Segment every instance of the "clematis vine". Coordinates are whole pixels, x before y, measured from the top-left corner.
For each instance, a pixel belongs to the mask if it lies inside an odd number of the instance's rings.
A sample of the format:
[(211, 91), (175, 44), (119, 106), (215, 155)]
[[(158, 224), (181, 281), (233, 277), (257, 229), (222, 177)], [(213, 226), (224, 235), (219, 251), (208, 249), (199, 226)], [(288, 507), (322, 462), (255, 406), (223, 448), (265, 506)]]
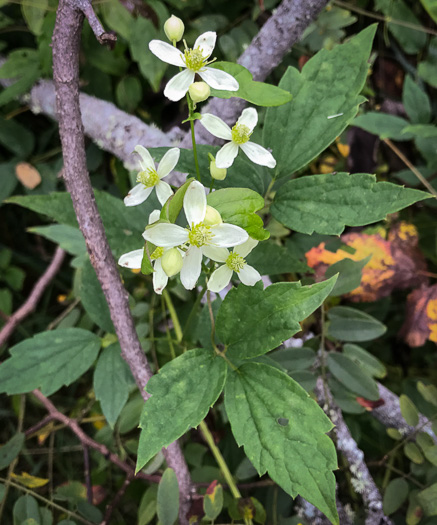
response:
[(214, 61), (209, 59), (215, 46), (217, 36), (215, 32), (210, 31), (204, 33), (198, 37), (192, 49), (188, 48), (185, 43), (185, 49), (183, 53), (175, 47), (165, 42), (158, 40), (152, 40), (149, 44), (149, 48), (153, 54), (166, 63), (177, 66), (184, 69), (170, 80), (167, 84), (164, 91), (164, 95), (172, 101), (178, 101), (182, 99), (195, 79), (195, 75), (198, 74), (206, 84), (215, 89), (221, 90), (236, 91), (240, 88), (236, 79), (226, 72), (207, 66)]
[(181, 247), (186, 250), (180, 275), (181, 281), (184, 287), (189, 290), (193, 289), (201, 273), (201, 265), (203, 256), (213, 259), (221, 254), (221, 248), (233, 247), (242, 244), (247, 241), (249, 237), (246, 231), (235, 225), (222, 223), (219, 213), (213, 209), (208, 210), (205, 189), (201, 183), (194, 181), (189, 185), (184, 197), (183, 206), (189, 228), (184, 228), (175, 224), (165, 223), (160, 223), (147, 228), (143, 234), (144, 238), (155, 245), (167, 248)]
[(217, 168), (229, 168), (233, 163), (241, 148), (250, 160), (254, 163), (272, 168), (276, 167), (276, 161), (270, 152), (263, 147), (249, 140), (258, 120), (257, 111), (253, 108), (245, 108), (241, 115), (232, 129), (220, 118), (212, 114), (207, 113), (202, 115), (200, 122), (211, 134), (219, 138), (230, 141), (219, 150), (216, 156), (216, 164)]
[(156, 169), (154, 161), (147, 149), (139, 145), (133, 150), (140, 155), (140, 163), (142, 171), (138, 173), (136, 180), (138, 184), (132, 188), (124, 200), (125, 206), (132, 206), (139, 205), (147, 199), (155, 187), (158, 200), (162, 206), (173, 193), (169, 184), (161, 179), (168, 176), (178, 163), (180, 152), (179, 148), (173, 148), (167, 151)]
[(241, 282), (248, 286), (252, 286), (262, 278), (257, 270), (251, 266), (247, 264), (244, 258), (257, 246), (258, 242), (250, 237), (246, 242), (238, 246), (234, 247), (233, 251), (229, 252), (226, 248), (216, 249), (214, 254), (212, 254), (210, 258), (215, 261), (224, 264), (215, 270), (212, 274), (207, 285), (208, 290), (218, 293), (228, 285), (234, 272), (236, 272)]

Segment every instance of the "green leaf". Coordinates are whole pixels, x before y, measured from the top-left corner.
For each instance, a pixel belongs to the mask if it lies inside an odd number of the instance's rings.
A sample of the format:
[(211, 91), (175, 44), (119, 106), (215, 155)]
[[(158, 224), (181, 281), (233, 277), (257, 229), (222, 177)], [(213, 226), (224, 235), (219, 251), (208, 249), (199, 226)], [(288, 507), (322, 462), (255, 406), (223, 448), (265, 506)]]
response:
[(287, 176), (301, 169), (330, 145), (342, 132), (355, 116), (361, 103), (365, 100), (360, 94), (366, 80), (369, 66), (368, 61), (376, 28), (373, 24), (345, 43), (337, 46), (330, 51), (322, 50), (307, 62), (300, 73), (297, 69), (289, 67), (281, 80), (279, 87), (293, 94), (293, 100), (284, 107), (267, 109), (263, 134), (263, 145), (272, 148), (277, 164), (274, 173), (275, 178)]
[(309, 268), (305, 262), (297, 258), (291, 249), (287, 246), (279, 245), (272, 241), (265, 241), (258, 244), (252, 252), (246, 257), (247, 263), (255, 267), (261, 275), (272, 275), (288, 273), (305, 273), (309, 271)]
[[(14, 120), (6, 120), (0, 117), (0, 143), (12, 153), (22, 159), (26, 158), (32, 151), (34, 147), (34, 136), (29, 130)], [(5, 163), (0, 166), (4, 167)]]
[(404, 503), (407, 500), (409, 491), (409, 486), (406, 480), (402, 478), (397, 478), (390, 481), (384, 493), (383, 502), (383, 511), (386, 516), (390, 515), (397, 511)]
[(133, 76), (127, 76), (122, 78), (117, 85), (116, 90), (116, 95), (117, 101), (119, 106), (126, 111), (130, 112), (134, 111), (140, 102), (142, 98), (142, 87), (140, 82), (138, 78)]
[(55, 224), (57, 225), (41, 226), (28, 228), (28, 231), (42, 236), (52, 241), (57, 244), (63, 249), (69, 253), (76, 256), (82, 256), (86, 254), (86, 244), (81, 231), (77, 228), (63, 224), (61, 225)]
[(95, 323), (106, 332), (115, 333), (115, 330), (110, 315), (109, 308), (94, 269), (88, 259), (80, 271), (80, 281), (79, 292), (81, 301), (87, 313), (94, 323)]
[(178, 516), (179, 508), (179, 489), (176, 475), (173, 469), (167, 468), (164, 472), (158, 487), (157, 498), (157, 512), (159, 523), (163, 525), (173, 525)]
[(46, 14), (49, 4), (48, 0), (39, 0), (36, 2), (22, 2), (21, 7), (22, 13), (27, 25), (32, 33), (37, 36), (41, 34), (43, 26), (44, 18)]
[(0, 96), (0, 106), (4, 105), (12, 101), (22, 95), (28, 92), (40, 77), (41, 72), (38, 61), (31, 64), (25, 73), (12, 84), (1, 91)]
[(308, 369), (313, 365), (316, 357), (315, 351), (310, 348), (303, 347), (301, 348), (284, 348), (270, 354), (269, 357), (279, 364), (287, 371)]
[(149, 400), (145, 403), (140, 422), (141, 431), (136, 470), (138, 471), (163, 447), (167, 446), (181, 436), (191, 428), (196, 427), (204, 418), (222, 391), (227, 370), (225, 361), (215, 356), (213, 352), (202, 349), (194, 349), (183, 354), (162, 367), (157, 375), (153, 376), (148, 383), (146, 389), (151, 396)]
[(430, 42), (426, 59), (418, 64), (417, 72), (420, 77), (427, 82), (433, 87), (437, 88), (437, 37), (433, 37)]
[(330, 371), (335, 378), (348, 389), (360, 396), (370, 400), (379, 400), (379, 393), (377, 384), (372, 378), (363, 372), (363, 369), (356, 364), (348, 356), (338, 353), (329, 353), (327, 364)]
[(145, 491), (141, 499), (140, 504), (138, 511), (138, 525), (146, 525), (151, 522), (156, 514), (157, 510), (157, 495), (158, 485), (152, 485)]
[(401, 413), (407, 424), (414, 427), (418, 425), (419, 421), (419, 414), (416, 407), (412, 401), (405, 394), (401, 394), (399, 400)]
[(207, 197), (207, 203), (219, 211), (224, 222), (230, 223), (241, 227), (246, 230), (251, 237), (257, 240), (265, 240), (270, 236), (269, 232), (263, 228), (263, 222), (260, 216), (256, 215), (256, 212), (264, 207), (264, 201), (263, 197), (251, 189), (245, 188), (226, 188), (210, 193)]
[(386, 375), (386, 369), (382, 362), (375, 357), (366, 350), (359, 346), (352, 344), (345, 344), (343, 348), (343, 353), (351, 359), (367, 373), (373, 377), (380, 378), (384, 378)]
[(169, 198), (163, 206), (160, 214), (160, 218), (167, 221), (174, 224), (176, 220), (183, 207), (183, 202), (185, 194), (189, 186), (194, 179), (195, 178), (189, 178), (176, 192), (176, 193)]
[(416, 444), (411, 442), (408, 442), (404, 447), (404, 453), (408, 459), (417, 464), (420, 464), (424, 462), (424, 458), (420, 450)]
[(128, 399), (131, 385), (133, 381), (131, 373), (127, 364), (121, 356), (121, 350), (120, 345), (116, 343), (104, 349), (98, 359), (94, 374), (93, 384), (95, 392), (96, 398), (100, 403), (103, 413), (112, 429)]
[(435, 22), (437, 23), (437, 0), (420, 0), (423, 6), (434, 21)]
[(387, 182), (376, 182), (376, 176), (368, 174), (357, 174), (338, 173), (334, 174), (313, 175), (302, 177), (288, 182), (279, 189), (271, 208), (272, 215), (284, 225), (298, 232), (309, 234), (316, 233), (332, 235), (340, 235), (346, 226), (361, 226), (374, 223), (385, 218), (387, 214), (393, 213), (424, 199), (430, 198), (430, 194), (418, 190), (410, 189)]
[(435, 406), (437, 406), (437, 388), (436, 386), (431, 384), (426, 386), (423, 382), (419, 381), (417, 385), (417, 388), (419, 392), (426, 401), (434, 405)]
[(17, 457), (21, 450), (24, 444), (25, 436), (23, 433), (19, 432), (12, 437), (8, 442), (0, 446), (0, 470), (5, 468), (9, 466), (13, 460)]
[(33, 520), (33, 525), (40, 525), (40, 516), (38, 504), (35, 498), (30, 495), (26, 494), (17, 499), (14, 505), (13, 510), (13, 521), (14, 525), (21, 525), (28, 520)]
[(220, 308), (216, 322), (216, 331), (220, 340), (228, 346), (227, 356), (242, 359), (246, 359), (264, 354), (278, 346), (285, 340), (301, 330), (299, 322), (306, 318), (319, 307), (326, 298), (334, 286), (336, 277), (310, 286), (302, 286), (300, 282), (272, 284), (264, 290), (261, 282), (252, 287), (241, 285), (231, 290), (227, 295)]
[(244, 446), (245, 453), (260, 475), (267, 473), (284, 490), (294, 498), (298, 494), (317, 507), (335, 524), (339, 524), (335, 501), (335, 478), (331, 471), (337, 468), (335, 446), (326, 434), (332, 428), (332, 424), (314, 400), (294, 381), (286, 374), (272, 367), (258, 363), (246, 363), (228, 377), (225, 388), (225, 406), (235, 438), (239, 446)]
[(290, 92), (275, 86), (261, 82), (253, 81), (253, 76), (246, 68), (236, 63), (230, 62), (215, 62), (211, 67), (224, 71), (234, 77), (239, 82), (239, 87), (238, 91), (232, 91), (211, 89), (211, 95), (218, 98), (226, 99), (237, 97), (245, 100), (255, 105), (269, 107), (282, 105), (288, 102), (293, 98)]
[(407, 141), (413, 138), (412, 134), (408, 133), (404, 133), (404, 129), (409, 125), (408, 121), (398, 116), (377, 112), (369, 112), (359, 116), (353, 120), (352, 125), (358, 127), (378, 136), (382, 139), (391, 139), (399, 141)]
[(437, 126), (433, 125), (421, 124), (417, 124), (415, 125), (410, 125), (404, 128), (403, 133), (409, 133), (419, 138), (432, 138), (437, 137)]
[(223, 490), (222, 486), (215, 481), (208, 488), (204, 497), (203, 502), (203, 506), (205, 517), (209, 520), (214, 521), (219, 515), (222, 509), (223, 505)]
[(339, 306), (331, 308), (328, 312), (328, 318), (331, 320), (327, 331), (330, 336), (343, 341), (354, 342), (366, 341), (378, 338), (386, 332), (386, 327), (375, 318), (366, 313), (356, 309), (348, 307)]
[[(18, 183), (18, 180), (15, 173), (15, 162), (6, 162), (4, 163), (0, 163), (1, 182), (0, 185), (0, 206), (2, 205), (4, 200), (8, 198), (13, 192)], [(0, 124), (0, 144), (2, 142), (1, 122)]]
[(427, 95), (409, 75), (404, 80), (402, 99), (405, 110), (410, 120), (414, 124), (428, 124), (431, 118), (431, 108), (430, 101)]
[(328, 278), (339, 273), (338, 278), (334, 287), (330, 294), (332, 296), (339, 296), (347, 293), (357, 288), (361, 284), (362, 270), (371, 258), (371, 254), (368, 257), (359, 261), (353, 261), (352, 259), (346, 258), (330, 266), (325, 273), (325, 277)]
[(437, 483), (435, 483), (423, 491), (419, 492), (418, 497), (419, 502), (422, 507), (426, 517), (433, 516), (437, 516)]
[(107, 0), (99, 6), (101, 10), (106, 24), (109, 28), (117, 33), (117, 36), (121, 35), (124, 39), (129, 40), (132, 32), (132, 25), (134, 22), (133, 15), (123, 6), (116, 0)]
[(88, 370), (96, 358), (100, 348), (100, 338), (94, 334), (85, 330), (77, 328), (59, 329), (59, 330), (40, 333), (16, 345), (10, 349), (11, 356), (0, 365), (0, 392), (9, 394), (9, 395), (28, 392), (39, 387), (45, 396), (51, 395), (64, 385), (68, 386)]

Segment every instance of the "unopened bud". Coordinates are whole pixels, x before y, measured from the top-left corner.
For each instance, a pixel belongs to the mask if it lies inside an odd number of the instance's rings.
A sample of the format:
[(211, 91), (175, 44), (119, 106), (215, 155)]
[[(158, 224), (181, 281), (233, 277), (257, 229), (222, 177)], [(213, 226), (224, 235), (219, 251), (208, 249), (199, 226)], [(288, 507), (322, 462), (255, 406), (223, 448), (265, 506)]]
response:
[(225, 168), (217, 168), (216, 163), (215, 159), (210, 161), (210, 173), (212, 178), (220, 181), (225, 179), (227, 174), (227, 169)]
[(164, 31), (168, 39), (172, 42), (178, 42), (182, 39), (184, 32), (184, 24), (181, 19), (173, 15), (164, 23)]
[(211, 92), (209, 85), (204, 82), (193, 82), (189, 87), (189, 92), (190, 96), (194, 103), (205, 101), (209, 97)]
[(179, 273), (182, 267), (183, 262), (183, 258), (181, 254), (177, 248), (172, 248), (166, 251), (165, 251), (161, 259), (162, 268), (168, 277), (171, 277)]
[(212, 226), (220, 224), (223, 222), (220, 213), (214, 208), (208, 205), (207, 204), (205, 218), (203, 222), (204, 222), (204, 224), (208, 226)]

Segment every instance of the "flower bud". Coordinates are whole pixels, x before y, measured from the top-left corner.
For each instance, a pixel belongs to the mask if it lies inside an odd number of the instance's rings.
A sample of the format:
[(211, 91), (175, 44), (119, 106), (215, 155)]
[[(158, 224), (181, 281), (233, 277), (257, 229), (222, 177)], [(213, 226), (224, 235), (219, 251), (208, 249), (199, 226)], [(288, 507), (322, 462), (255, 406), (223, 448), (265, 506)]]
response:
[(210, 87), (204, 82), (193, 82), (189, 87), (189, 92), (190, 96), (194, 103), (205, 101), (210, 95)]
[(183, 262), (183, 258), (181, 254), (177, 248), (172, 248), (166, 251), (165, 251), (161, 259), (162, 268), (169, 278), (179, 273), (182, 267)]
[(225, 168), (217, 168), (215, 159), (210, 161), (210, 173), (212, 178), (220, 181), (225, 179), (227, 174), (227, 169)]
[(184, 24), (181, 19), (173, 15), (164, 23), (164, 31), (168, 39), (172, 42), (178, 42), (182, 39), (184, 32)]
[(223, 222), (220, 213), (214, 208), (208, 205), (207, 204), (205, 218), (203, 222), (204, 222), (204, 224), (208, 226), (212, 226), (220, 224)]

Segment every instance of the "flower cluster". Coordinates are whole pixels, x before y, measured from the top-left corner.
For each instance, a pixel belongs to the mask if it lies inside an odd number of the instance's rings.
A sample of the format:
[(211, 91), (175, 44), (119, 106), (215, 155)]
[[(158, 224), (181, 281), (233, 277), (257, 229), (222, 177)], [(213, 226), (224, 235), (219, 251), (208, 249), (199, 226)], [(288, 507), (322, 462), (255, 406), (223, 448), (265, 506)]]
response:
[[(186, 190), (183, 200), (183, 208), (187, 224), (186, 228), (160, 219), (161, 213), (158, 209), (151, 213), (148, 225), (143, 234), (146, 243), (145, 247), (122, 255), (119, 260), (119, 265), (132, 269), (140, 269), (147, 259), (153, 268), (153, 285), (156, 293), (161, 294), (171, 277), (179, 273), (183, 286), (190, 291), (195, 287), (202, 270), (202, 262), (204, 257), (214, 263), (220, 264), (210, 275), (207, 284), (209, 290), (219, 292), (229, 284), (235, 271), (242, 284), (252, 286), (261, 279), (260, 274), (246, 262), (245, 258), (258, 242), (250, 237), (244, 229), (234, 224), (225, 223), (217, 210), (208, 205), (204, 186), (198, 181), (192, 181)], [(218, 90), (238, 91), (239, 85), (236, 79), (226, 72), (208, 66), (215, 60), (210, 60), (217, 39), (216, 32), (207, 32), (198, 37), (192, 49), (185, 43), (184, 53), (176, 48), (176, 43), (182, 39), (184, 28), (182, 21), (173, 16), (164, 25), (165, 33), (173, 45), (157, 40), (152, 40), (149, 45), (150, 51), (162, 60), (179, 67), (181, 71), (169, 81), (163, 94), (173, 101), (178, 101), (188, 94), (190, 118), (195, 104), (209, 97), (211, 88)], [(223, 180), (226, 176), (226, 169), (232, 165), (240, 149), (255, 163), (272, 168), (277, 164), (269, 150), (252, 142), (250, 138), (258, 120), (258, 116), (254, 107), (243, 110), (240, 117), (232, 128), (215, 115), (207, 113), (202, 116), (200, 122), (210, 133), (229, 142), (222, 147), (215, 158), (210, 154), (210, 173), (213, 180)], [(151, 194), (154, 189), (162, 207), (173, 195), (173, 191), (169, 184), (163, 180), (176, 168), (181, 153), (178, 148), (170, 148), (157, 166), (147, 149), (140, 145), (134, 149), (139, 156), (141, 169), (136, 178), (137, 183), (123, 200), (128, 207), (142, 204)], [(197, 74), (203, 82), (194, 81)]]

